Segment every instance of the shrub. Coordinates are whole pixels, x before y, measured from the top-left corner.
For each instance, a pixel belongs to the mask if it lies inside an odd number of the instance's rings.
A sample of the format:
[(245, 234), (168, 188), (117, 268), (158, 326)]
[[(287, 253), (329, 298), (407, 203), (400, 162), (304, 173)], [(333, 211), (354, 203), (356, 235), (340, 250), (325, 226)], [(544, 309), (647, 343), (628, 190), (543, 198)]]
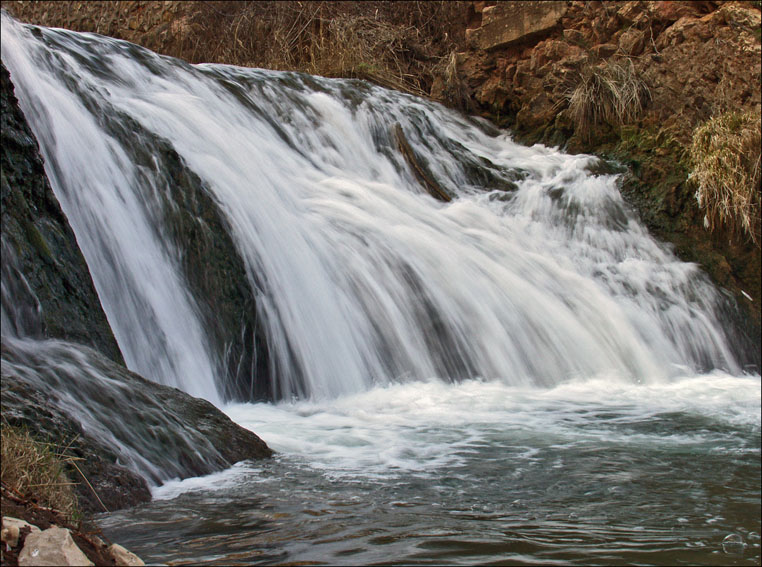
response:
[(730, 111), (712, 118), (695, 129), (690, 150), (690, 157), (692, 169), (689, 179), (697, 187), (696, 196), (699, 206), (705, 213), (705, 225), (710, 231), (722, 225), (734, 236), (750, 239), (756, 246), (760, 247), (760, 156), (761, 126), (760, 113)]
[(63, 451), (57, 452), (52, 445), (36, 441), (25, 429), (18, 429), (3, 422), (1, 432), (1, 448), (0, 475), (4, 489), (9, 489), (23, 499), (36, 501), (40, 505), (52, 508), (73, 519), (79, 516), (77, 501), (73, 487), (64, 469), (65, 462), (73, 458), (63, 455)]
[(589, 136), (593, 128), (604, 123), (614, 126), (619, 126), (634, 122), (640, 115), (650, 97), (650, 91), (647, 85), (638, 75), (631, 61), (628, 59), (623, 61), (608, 61), (602, 65), (585, 67), (581, 73), (579, 82), (568, 96), (569, 104), (569, 112), (577, 130), (585, 139)]

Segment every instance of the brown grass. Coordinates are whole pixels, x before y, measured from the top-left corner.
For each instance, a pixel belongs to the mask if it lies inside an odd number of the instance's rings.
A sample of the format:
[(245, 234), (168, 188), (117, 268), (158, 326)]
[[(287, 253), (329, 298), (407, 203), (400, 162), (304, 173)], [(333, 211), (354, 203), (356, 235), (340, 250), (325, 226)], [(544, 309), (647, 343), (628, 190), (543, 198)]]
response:
[(700, 208), (705, 212), (705, 225), (710, 231), (722, 226), (734, 237), (750, 239), (758, 248), (762, 239), (760, 235), (760, 206), (761, 132), (762, 124), (759, 111), (755, 112), (727, 112), (712, 118), (698, 127), (694, 131), (690, 154), (692, 169), (689, 179), (697, 188), (696, 195)]
[(3, 486), (25, 500), (34, 501), (39, 505), (57, 510), (66, 517), (73, 519), (79, 516), (78, 506), (72, 483), (65, 472), (65, 463), (74, 458), (65, 454), (65, 449), (35, 440), (27, 431), (2, 423), (1, 430), (1, 448), (0, 475)]
[(467, 2), (300, 2), (266, 1), (262, 2), (198, 2), (191, 25), (194, 29), (195, 44), (186, 58), (193, 62), (223, 62), (245, 66), (298, 71), (331, 77), (363, 78), (384, 86), (419, 95), (428, 95), (435, 74), (442, 66), (438, 65), (463, 38)]
[(577, 130), (583, 138), (588, 138), (594, 127), (605, 123), (615, 127), (632, 123), (638, 119), (651, 96), (649, 88), (638, 75), (630, 59), (620, 61), (610, 60), (599, 66), (588, 66), (581, 71), (579, 83), (569, 94), (569, 112)]

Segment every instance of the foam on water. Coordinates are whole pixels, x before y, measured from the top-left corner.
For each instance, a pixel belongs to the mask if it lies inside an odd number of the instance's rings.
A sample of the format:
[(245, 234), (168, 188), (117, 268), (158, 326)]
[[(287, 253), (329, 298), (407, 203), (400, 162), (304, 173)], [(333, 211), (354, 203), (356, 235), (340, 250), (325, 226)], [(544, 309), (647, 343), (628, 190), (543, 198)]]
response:
[[(760, 380), (758, 376), (737, 377), (717, 372), (710, 375), (684, 377), (667, 384), (638, 385), (610, 376), (574, 381), (549, 389), (510, 387), (501, 382), (467, 381), (455, 385), (436, 381), (392, 385), (326, 402), (310, 401), (276, 404), (239, 404), (227, 406), (226, 411), (233, 420), (258, 433), (275, 450), (301, 459), (331, 476), (381, 477), (412, 473), (435, 475), (440, 468), (468, 462), (468, 447), (499, 444), (506, 439), (524, 444), (529, 459), (535, 446), (589, 444), (616, 444), (637, 450), (637, 446), (650, 447), (709, 446), (723, 439), (729, 426), (760, 430)], [(661, 420), (702, 419), (702, 427), (671, 429), (668, 424), (659, 427)]]

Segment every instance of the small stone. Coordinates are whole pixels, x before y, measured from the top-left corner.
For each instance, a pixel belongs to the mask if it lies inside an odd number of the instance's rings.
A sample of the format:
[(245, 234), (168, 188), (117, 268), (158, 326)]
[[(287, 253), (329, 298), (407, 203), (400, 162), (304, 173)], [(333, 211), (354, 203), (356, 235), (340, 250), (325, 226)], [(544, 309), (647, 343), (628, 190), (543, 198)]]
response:
[(90, 566), (94, 565), (76, 545), (68, 529), (55, 526), (38, 533), (31, 533), (26, 539), (18, 558), (18, 567), (33, 566)]
[(596, 57), (603, 59), (607, 58), (613, 55), (617, 51), (618, 47), (615, 45), (606, 43), (608, 44), (603, 44), (597, 45), (590, 50)]
[(117, 544), (112, 544), (107, 550), (109, 554), (114, 560), (117, 566), (126, 566), (131, 567), (144, 566), (145, 564), (142, 560), (133, 553), (127, 550), (123, 547)]
[(584, 43), (584, 34), (580, 30), (574, 29), (563, 29), (563, 36), (565, 40), (573, 44), (580, 44)]
[(24, 528), (29, 527), (32, 533), (40, 532), (39, 528), (23, 520), (7, 516), (2, 518), (1, 542), (6, 544), (10, 548), (15, 548), (18, 544), (20, 532)]

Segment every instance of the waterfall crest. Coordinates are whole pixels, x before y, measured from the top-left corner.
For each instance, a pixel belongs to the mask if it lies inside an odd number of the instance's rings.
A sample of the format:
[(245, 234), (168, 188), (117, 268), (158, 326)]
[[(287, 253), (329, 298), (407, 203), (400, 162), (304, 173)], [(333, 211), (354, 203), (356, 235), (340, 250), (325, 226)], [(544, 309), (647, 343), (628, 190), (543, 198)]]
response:
[[(613, 375), (637, 382), (666, 380), (687, 370), (741, 372), (718, 315), (720, 296), (696, 266), (682, 262), (649, 235), (618, 195), (616, 174), (594, 174), (597, 157), (567, 155), (555, 149), (515, 145), (508, 134), (424, 100), (360, 82), (218, 65), (189, 65), (116, 39), (19, 24), (2, 14), (2, 58), (11, 73), (21, 105), (39, 141), (48, 176), (87, 261), (100, 298), (128, 367), (148, 378), (210, 400), (302, 397), (329, 398), (399, 381), (478, 378), (523, 386), (552, 386), (579, 376)], [(419, 165), (454, 200), (442, 203), (429, 195), (394, 139), (398, 123)], [(205, 274), (240, 274), (225, 284), (221, 299), (210, 304), (208, 296), (220, 287)], [(217, 310), (225, 310), (225, 330), (211, 331)]]

